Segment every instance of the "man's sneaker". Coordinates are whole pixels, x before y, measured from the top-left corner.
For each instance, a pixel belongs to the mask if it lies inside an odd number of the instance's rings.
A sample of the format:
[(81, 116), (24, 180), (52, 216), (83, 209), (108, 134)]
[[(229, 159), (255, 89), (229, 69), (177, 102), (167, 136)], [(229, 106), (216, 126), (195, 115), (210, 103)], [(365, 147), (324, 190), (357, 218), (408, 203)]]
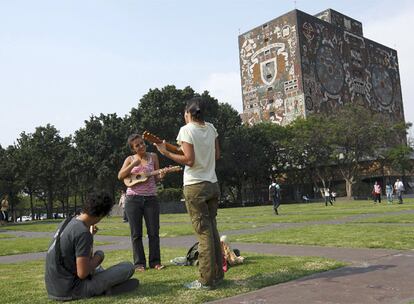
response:
[(137, 279), (130, 279), (126, 281), (117, 285), (113, 286), (107, 291), (104, 294), (108, 296), (117, 295), (133, 291), (139, 286), (139, 280)]
[(205, 285), (200, 282), (197, 280), (194, 281), (189, 283), (184, 284), (184, 287), (188, 289), (197, 290), (211, 290), (211, 286)]

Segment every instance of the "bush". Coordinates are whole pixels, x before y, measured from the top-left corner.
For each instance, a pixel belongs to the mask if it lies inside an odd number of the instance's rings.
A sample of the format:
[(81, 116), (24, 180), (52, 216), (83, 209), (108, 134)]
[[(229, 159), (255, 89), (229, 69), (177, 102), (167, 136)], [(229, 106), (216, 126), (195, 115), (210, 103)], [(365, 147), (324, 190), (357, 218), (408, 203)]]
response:
[(158, 193), (158, 197), (160, 201), (168, 202), (171, 201), (180, 201), (182, 198), (183, 197), (182, 188), (164, 188), (166, 189), (159, 190)]

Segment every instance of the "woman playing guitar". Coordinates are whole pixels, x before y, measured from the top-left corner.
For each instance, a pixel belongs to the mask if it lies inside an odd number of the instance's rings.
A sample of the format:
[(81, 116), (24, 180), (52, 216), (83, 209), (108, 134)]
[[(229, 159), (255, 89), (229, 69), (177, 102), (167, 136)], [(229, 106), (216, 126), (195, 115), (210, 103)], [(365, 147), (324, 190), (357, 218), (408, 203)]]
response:
[[(159, 230), (159, 221), (160, 207), (156, 197), (156, 182), (164, 177), (165, 173), (162, 169), (159, 174), (155, 176), (151, 176), (144, 182), (135, 184), (127, 188), (125, 203), (125, 212), (130, 226), (132, 243), (134, 264), (137, 271), (144, 271), (146, 268), (146, 259), (142, 239), (142, 219), (144, 218), (148, 234), (149, 244), (149, 267), (159, 270), (165, 267), (161, 264)], [(124, 162), (118, 174), (118, 179), (123, 180), (132, 174), (149, 173), (159, 169), (159, 163), (158, 156), (154, 153), (150, 153), (146, 152), (146, 146), (140, 134), (132, 134), (128, 139), (128, 143), (131, 149), (134, 154), (127, 157)]]

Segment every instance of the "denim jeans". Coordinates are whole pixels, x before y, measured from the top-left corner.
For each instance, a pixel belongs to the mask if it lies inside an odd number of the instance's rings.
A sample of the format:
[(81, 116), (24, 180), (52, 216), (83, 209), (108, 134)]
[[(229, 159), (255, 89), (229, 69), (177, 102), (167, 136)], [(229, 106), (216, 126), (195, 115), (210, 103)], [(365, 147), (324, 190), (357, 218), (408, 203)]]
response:
[(220, 191), (217, 183), (206, 182), (203, 182), (192, 185), (184, 186), (184, 192), (186, 207), (191, 219), (193, 228), (199, 243), (199, 257), (198, 255), (200, 279), (198, 280), (203, 284), (213, 286), (215, 281), (222, 279), (224, 275), (222, 264), (223, 260), (220, 241), (220, 237), (218, 232), (216, 220)]
[(142, 196), (134, 195), (132, 196), (127, 196), (125, 202), (125, 211), (130, 228), (134, 263), (135, 266), (141, 265), (146, 267), (146, 259), (142, 239), (143, 235), (142, 228), (142, 220), (145, 219), (149, 243), (149, 267), (152, 268), (161, 263), (159, 230), (160, 226), (159, 222), (160, 206), (155, 196)]

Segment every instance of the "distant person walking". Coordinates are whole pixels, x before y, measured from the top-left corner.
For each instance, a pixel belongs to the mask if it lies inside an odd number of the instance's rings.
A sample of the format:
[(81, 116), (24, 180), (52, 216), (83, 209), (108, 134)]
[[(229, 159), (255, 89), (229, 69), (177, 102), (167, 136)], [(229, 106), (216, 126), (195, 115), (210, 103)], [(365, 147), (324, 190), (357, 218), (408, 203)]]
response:
[(329, 202), (333, 207), (333, 203), (331, 199), (331, 196), (329, 188), (325, 188), (323, 189), (325, 200), (325, 206), (329, 206), (328, 205)]
[(403, 182), (398, 179), (397, 179), (394, 185), (394, 189), (398, 199), (399, 203), (399, 204), (403, 204), (403, 200), (402, 196), (404, 189), (405, 191), (404, 187)]
[(332, 202), (335, 202), (336, 200), (337, 193), (333, 190), (331, 190), (331, 198)]
[(5, 196), (1, 202), (0, 217), (0, 225), (5, 225), (8, 221), (8, 207), (9, 209), (8, 195), (5, 195)]
[(121, 193), (118, 205), (120, 206), (118, 207), (121, 207), (123, 215), (123, 221), (124, 223), (128, 222), (128, 221), (125, 210), (125, 204), (126, 194), (125, 190), (121, 190)]
[(280, 198), (281, 200), (280, 193), (280, 186), (276, 181), (275, 179), (272, 179), (272, 183), (269, 186), (269, 200), (272, 201), (275, 214), (278, 215), (278, 208), (280, 204)]
[(392, 204), (393, 202), (393, 193), (394, 189), (392, 184), (390, 180), (388, 180), (386, 184), (385, 190), (386, 192), (387, 202), (388, 204)]
[(378, 203), (381, 203), (381, 189), (382, 191), (381, 187), (377, 181), (375, 181), (373, 188), (372, 194), (373, 194), (374, 203), (377, 203), (378, 200)]

